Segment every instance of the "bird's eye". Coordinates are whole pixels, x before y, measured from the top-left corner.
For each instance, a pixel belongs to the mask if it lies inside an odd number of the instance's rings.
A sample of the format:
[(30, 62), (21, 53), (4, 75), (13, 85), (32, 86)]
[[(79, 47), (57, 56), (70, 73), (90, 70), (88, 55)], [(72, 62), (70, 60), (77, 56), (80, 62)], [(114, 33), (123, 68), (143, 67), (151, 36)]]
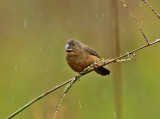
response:
[(72, 46), (77, 46), (74, 44), (72, 44)]

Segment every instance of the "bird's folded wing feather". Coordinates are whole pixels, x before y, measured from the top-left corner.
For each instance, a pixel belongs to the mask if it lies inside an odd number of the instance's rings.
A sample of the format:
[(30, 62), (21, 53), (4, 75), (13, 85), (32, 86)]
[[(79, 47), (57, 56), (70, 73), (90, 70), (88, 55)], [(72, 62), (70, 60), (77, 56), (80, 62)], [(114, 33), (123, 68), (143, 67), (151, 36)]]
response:
[(85, 53), (86, 52), (91, 55), (97, 56), (99, 58), (101, 57), (96, 53), (97, 52), (88, 47), (86, 47), (85, 49)]

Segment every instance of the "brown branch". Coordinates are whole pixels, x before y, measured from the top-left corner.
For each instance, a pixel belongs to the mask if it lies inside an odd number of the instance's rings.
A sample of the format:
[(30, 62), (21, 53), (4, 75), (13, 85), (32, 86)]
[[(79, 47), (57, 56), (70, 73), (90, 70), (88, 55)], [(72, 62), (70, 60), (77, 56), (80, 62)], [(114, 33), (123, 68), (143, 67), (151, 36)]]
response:
[[(138, 48), (127, 53), (123, 55), (109, 61), (106, 60), (106, 62), (104, 64), (100, 65), (100, 67), (103, 66), (107, 65), (113, 62), (117, 62), (116, 61), (125, 57), (136, 52), (145, 48), (149, 46), (157, 43), (160, 42), (160, 39), (158, 39), (153, 42), (149, 44), (151, 45), (148, 45), (148, 44)], [(81, 75), (84, 75), (94, 70), (93, 68), (92, 70), (91, 70), (87, 72), (82, 73)]]
[(141, 1), (145, 1), (143, 2), (149, 6), (150, 9), (151, 7), (151, 9), (158, 18), (160, 19), (160, 14), (158, 14), (158, 13), (150, 4), (147, 0), (143, 0)]
[(125, 2), (124, 0), (120, 0), (120, 3), (121, 1), (123, 5), (126, 9), (127, 7), (127, 11), (128, 10), (131, 17), (132, 18), (133, 18), (138, 26), (138, 27), (140, 30), (148, 45), (150, 45), (150, 44), (147, 37), (144, 32), (140, 24), (135, 16), (132, 12), (131, 10)]
[(28, 103), (21, 108), (19, 109), (8, 117), (5, 119), (11, 119), (12, 118), (22, 111), (28, 107), (42, 98), (54, 91), (67, 84), (73, 80), (74, 79), (71, 79), (67, 81), (59, 85), (58, 85), (52, 89), (51, 89), (44, 93), (39, 96)]
[[(71, 82), (72, 82), (74, 83), (75, 81), (74, 82), (72, 81), (76, 79), (77, 78), (73, 78), (69, 80), (59, 85), (58, 85), (52, 89), (51, 89), (45, 93), (39, 96), (28, 103), (21, 108), (19, 109), (8, 117), (5, 119), (10, 119), (17, 115), (17, 114), (21, 112), (25, 109), (33, 104), (42, 98), (54, 91)], [(151, 45), (145, 45), (132, 51), (125, 54), (109, 61), (107, 59), (102, 65), (101, 63), (100, 67), (106, 65), (107, 65), (113, 62), (117, 62), (116, 61), (125, 57), (138, 51), (150, 46), (159, 42), (160, 42), (160, 39), (158, 39), (153, 42), (149, 44)], [(81, 76), (82, 78), (82, 76), (87, 74), (95, 69), (96, 67), (91, 70), (87, 72), (83, 72), (79, 75), (76, 76), (80, 78)], [(68, 93), (66, 92), (68, 91), (64, 92), (64, 93)], [(69, 89), (71, 87), (70, 85)]]

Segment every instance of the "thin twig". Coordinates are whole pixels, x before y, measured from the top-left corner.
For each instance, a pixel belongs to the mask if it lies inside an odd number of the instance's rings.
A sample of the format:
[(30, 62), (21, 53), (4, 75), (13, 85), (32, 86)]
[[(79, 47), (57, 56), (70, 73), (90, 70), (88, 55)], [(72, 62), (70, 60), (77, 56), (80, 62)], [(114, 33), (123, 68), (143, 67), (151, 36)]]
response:
[(67, 81), (59, 85), (58, 85), (52, 89), (51, 89), (45, 93), (44, 93), (31, 101), (25, 105), (21, 108), (19, 109), (8, 117), (5, 119), (11, 119), (12, 118), (22, 111), (28, 107), (42, 98), (54, 91), (67, 84), (73, 80), (71, 79)]
[[(78, 80), (80, 80), (81, 75), (80, 74), (78, 75), (73, 78), (72, 79), (72, 80), (66, 87), (64, 91), (64, 93), (59, 102), (57, 106), (56, 110), (54, 114), (53, 119), (55, 119), (57, 113), (59, 108), (61, 105), (67, 93), (74, 83)], [(87, 67), (84, 71), (88, 68), (89, 70), (89, 67)]]
[(158, 13), (150, 4), (147, 0), (143, 0), (141, 1), (145, 1), (143, 2), (149, 6), (150, 9), (151, 7), (151, 9), (158, 18), (160, 19), (160, 14), (158, 14)]
[(53, 119), (55, 119), (57, 113), (59, 108), (61, 105), (66, 95), (66, 93), (64, 93), (60, 100), (59, 104), (57, 106), (56, 110), (54, 114)]
[[(74, 78), (73, 78), (69, 80), (59, 85), (58, 85), (52, 89), (41, 95), (31, 101), (25, 105), (21, 108), (19, 109), (8, 117), (5, 119), (10, 119), (17, 115), (18, 113), (22, 112), (22, 111), (36, 102), (47, 95), (63, 86), (71, 82), (71, 80), (72, 82)], [(105, 62), (99, 66), (99, 67), (110, 64), (110, 63), (115, 62), (118, 60), (123, 58), (138, 51), (150, 46), (159, 42), (160, 42), (160, 39), (158, 39), (153, 42), (149, 44), (151, 45), (145, 45), (141, 47), (127, 53), (114, 59), (110, 60), (111, 61), (106, 60), (106, 62)], [(85, 75), (94, 70), (96, 68), (93, 68), (93, 69), (86, 72), (82, 72), (81, 74), (81, 78), (84, 74)]]
[(125, 2), (124, 0), (120, 0), (120, 3), (121, 1), (123, 5), (126, 9), (127, 7), (127, 11), (128, 10), (131, 17), (132, 18), (133, 18), (138, 26), (138, 27), (140, 30), (148, 45), (150, 45), (150, 44), (147, 37), (144, 32), (140, 24), (135, 16), (132, 12), (131, 10)]
[[(125, 57), (131, 54), (133, 54), (138, 51), (143, 49), (149, 46), (157, 43), (160, 42), (160, 39), (158, 39), (153, 42), (149, 44), (151, 45), (148, 45), (148, 44), (138, 48), (127, 53), (123, 55), (109, 61), (106, 60), (106, 62), (104, 64), (100, 65), (100, 67), (103, 66), (107, 65), (113, 62), (117, 62), (116, 61)], [(87, 72), (82, 73), (81, 75), (84, 75), (94, 70), (93, 68), (92, 70), (91, 70)]]

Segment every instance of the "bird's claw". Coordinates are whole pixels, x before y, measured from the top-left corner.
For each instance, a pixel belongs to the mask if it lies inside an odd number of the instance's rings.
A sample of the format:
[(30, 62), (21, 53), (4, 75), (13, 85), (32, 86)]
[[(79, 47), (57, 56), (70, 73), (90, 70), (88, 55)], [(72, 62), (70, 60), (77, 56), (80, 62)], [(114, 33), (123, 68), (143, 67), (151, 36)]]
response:
[(75, 76), (75, 80), (79, 80), (80, 82), (80, 76)]
[(95, 60), (93, 63), (93, 66), (97, 68), (97, 62)]

